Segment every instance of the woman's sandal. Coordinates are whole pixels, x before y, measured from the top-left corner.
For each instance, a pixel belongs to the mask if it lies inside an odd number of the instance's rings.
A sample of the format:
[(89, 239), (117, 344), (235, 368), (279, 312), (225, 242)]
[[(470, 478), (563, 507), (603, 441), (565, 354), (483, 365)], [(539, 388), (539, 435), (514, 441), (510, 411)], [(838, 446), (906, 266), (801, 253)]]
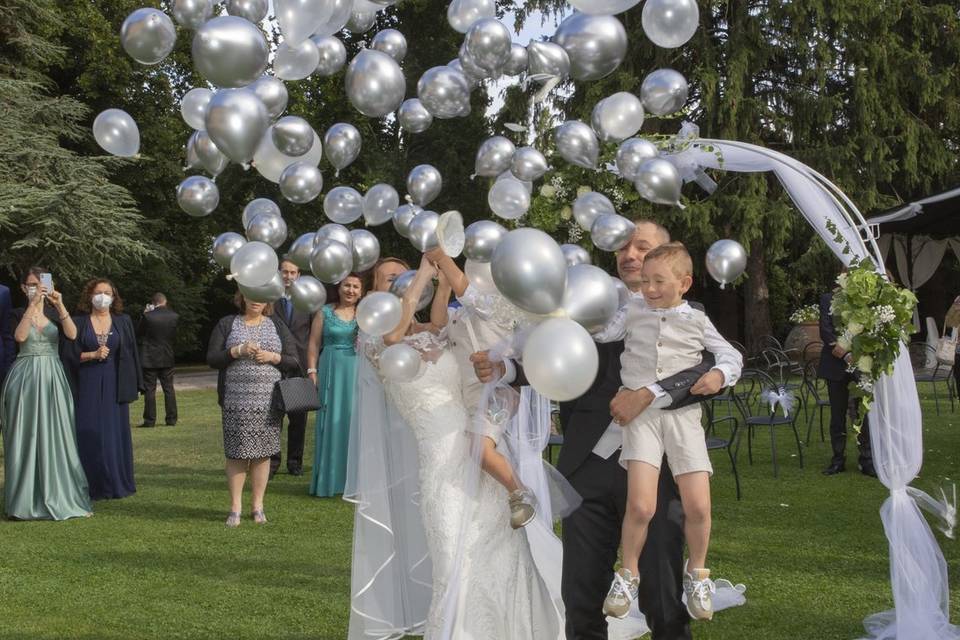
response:
[(226, 527), (231, 528), (235, 528), (239, 526), (241, 522), (241, 514), (238, 512), (230, 512), (227, 518), (225, 523)]
[(251, 514), (253, 519), (256, 524), (266, 524), (267, 520), (265, 516), (264, 512), (261, 508), (260, 510), (253, 510)]

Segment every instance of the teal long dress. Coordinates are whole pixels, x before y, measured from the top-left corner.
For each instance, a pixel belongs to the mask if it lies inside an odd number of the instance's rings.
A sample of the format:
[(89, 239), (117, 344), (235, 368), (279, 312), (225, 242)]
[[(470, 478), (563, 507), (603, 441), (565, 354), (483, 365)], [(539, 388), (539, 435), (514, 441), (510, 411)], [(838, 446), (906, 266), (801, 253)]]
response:
[(355, 381), (357, 322), (353, 320), (348, 322), (341, 319), (334, 313), (333, 306), (323, 306), (322, 350), (318, 366), (318, 380), (320, 404), (316, 419), (315, 453), (310, 494), (321, 497), (343, 494), (346, 477), (347, 453)]
[(92, 508), (88, 492), (88, 485), (78, 453), (75, 426), (75, 413), (73, 396), (58, 353), (58, 327), (52, 321), (39, 330), (33, 325), (5, 381), (0, 399), (4, 447), (5, 511), (9, 517), (25, 520), (46, 519), (60, 520), (91, 515)]

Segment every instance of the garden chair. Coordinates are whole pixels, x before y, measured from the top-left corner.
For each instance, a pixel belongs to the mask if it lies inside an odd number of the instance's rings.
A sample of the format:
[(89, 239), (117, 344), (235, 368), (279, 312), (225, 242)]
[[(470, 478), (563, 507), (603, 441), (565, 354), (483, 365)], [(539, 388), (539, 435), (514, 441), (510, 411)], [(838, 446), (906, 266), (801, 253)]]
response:
[[(741, 500), (741, 487), (736, 460), (740, 444), (739, 431), (739, 421), (735, 415), (729, 415), (718, 418), (714, 414), (712, 402), (703, 401), (701, 404), (707, 417), (707, 424), (705, 428), (705, 436), (708, 451), (712, 450), (723, 449), (727, 451), (730, 460), (735, 482), (737, 500)], [(724, 422), (731, 422), (732, 424), (729, 438), (723, 438), (716, 435), (714, 426)]]
[(770, 389), (776, 390), (783, 387), (766, 372), (755, 370), (744, 370), (744, 374), (757, 381), (754, 387), (757, 393), (748, 400), (756, 403), (756, 411), (752, 413), (750, 402), (735, 396), (735, 402), (741, 415), (742, 421), (747, 430), (748, 446), (748, 461), (753, 465), (752, 446), (756, 428), (769, 427), (774, 477), (778, 477), (779, 469), (776, 446), (776, 429), (781, 428), (789, 428), (794, 433), (801, 470), (803, 466), (803, 451), (796, 424), (800, 406), (803, 401), (799, 394), (794, 394), (794, 405), (787, 415), (783, 416), (783, 410), (780, 405), (770, 406), (763, 398), (764, 391)]
[(823, 413), (825, 408), (829, 410), (830, 404), (829, 400), (826, 396), (826, 390), (821, 386), (817, 371), (818, 362), (809, 362), (804, 369), (803, 387), (804, 405), (805, 412), (809, 406), (808, 427), (805, 441), (805, 445), (809, 447), (814, 416), (816, 415), (818, 421), (821, 438), (821, 442), (825, 442), (825, 436), (823, 420)]
[[(950, 381), (952, 374), (951, 367), (941, 364), (936, 358), (936, 350), (928, 344), (920, 342), (915, 342), (909, 345), (909, 354), (914, 373), (914, 379), (917, 384), (926, 383), (931, 385), (935, 401), (936, 413), (940, 416), (938, 384), (944, 384), (952, 413), (954, 409), (954, 391)], [(932, 362), (934, 366), (929, 366)]]

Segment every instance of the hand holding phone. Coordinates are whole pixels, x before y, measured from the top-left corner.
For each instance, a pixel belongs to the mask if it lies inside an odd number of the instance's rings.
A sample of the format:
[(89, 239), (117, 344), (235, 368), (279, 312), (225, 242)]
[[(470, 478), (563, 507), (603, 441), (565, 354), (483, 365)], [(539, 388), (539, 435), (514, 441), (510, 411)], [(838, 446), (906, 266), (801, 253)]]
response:
[(53, 284), (52, 275), (51, 273), (41, 273), (39, 277), (41, 286), (45, 289), (45, 293), (48, 293), (54, 290)]

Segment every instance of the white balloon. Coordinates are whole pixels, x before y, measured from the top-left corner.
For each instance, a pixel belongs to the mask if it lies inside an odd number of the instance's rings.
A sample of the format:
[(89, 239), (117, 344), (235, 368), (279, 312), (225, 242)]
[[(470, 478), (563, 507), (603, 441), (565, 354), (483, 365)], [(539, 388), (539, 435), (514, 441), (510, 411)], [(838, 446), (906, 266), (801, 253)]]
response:
[(520, 218), (529, 210), (530, 202), (530, 193), (524, 183), (515, 179), (502, 179), (495, 182), (488, 194), (488, 204), (493, 212), (504, 219), (513, 220)]
[(247, 299), (253, 302), (266, 303), (271, 303), (277, 301), (283, 296), (285, 289), (282, 277), (279, 273), (275, 273), (271, 279), (265, 284), (257, 286), (250, 286), (240, 283), (238, 286), (241, 294)]
[(353, 237), (349, 229), (340, 224), (334, 223), (327, 223), (319, 228), (315, 234), (314, 243), (314, 247), (318, 246), (325, 240), (334, 240), (343, 244), (349, 248), (352, 252)]
[(555, 401), (566, 401), (581, 397), (590, 387), (596, 378), (599, 358), (596, 346), (590, 334), (580, 325), (568, 318), (552, 318), (543, 322), (530, 333), (523, 350), (524, 373), (531, 385), (541, 394)]
[(418, 375), (422, 362), (419, 353), (412, 347), (403, 342), (399, 342), (384, 349), (378, 360), (379, 371), (389, 381), (404, 383), (413, 381)]
[(466, 34), (474, 22), (483, 18), (492, 18), (496, 16), (496, 8), (494, 0), (453, 0), (447, 8), (447, 18), (450, 25), (453, 29), (460, 33)]
[(316, 0), (274, 0), (275, 15), (286, 42), (295, 45), (305, 40), (324, 24), (330, 16), (330, 7), (328, 3)]
[(677, 48), (689, 41), (695, 33), (699, 23), (699, 10), (696, 0), (647, 0), (643, 7), (641, 19), (644, 32), (651, 41), (658, 46), (665, 48)]
[(193, 88), (185, 94), (181, 101), (181, 114), (184, 122), (194, 130), (199, 130), (205, 128), (205, 117), (208, 104), (213, 94), (212, 91), (206, 88)]
[(498, 292), (493, 279), (490, 262), (480, 262), (475, 260), (467, 259), (465, 262), (464, 271), (470, 284), (478, 288), (480, 292), (488, 294)]
[(621, 13), (637, 5), (642, 0), (570, 0), (570, 4), (578, 10), (586, 14), (595, 15), (613, 15)]
[(268, 129), (264, 134), (254, 155), (253, 164), (257, 171), (265, 178), (275, 183), (279, 182), (282, 172), (289, 166), (297, 162), (318, 166), (323, 154), (323, 147), (318, 135), (314, 132), (313, 144), (308, 152), (300, 156), (288, 156), (279, 151), (274, 143), (272, 129)]
[(362, 205), (365, 222), (367, 226), (374, 226), (386, 223), (393, 217), (394, 212), (399, 205), (399, 195), (395, 188), (387, 184), (377, 184), (370, 188), (364, 196)]
[(341, 224), (350, 224), (362, 216), (362, 195), (351, 187), (339, 186), (330, 190), (323, 200), (323, 209), (326, 216), (333, 222)]
[(253, 218), (260, 214), (266, 214), (270, 215), (281, 216), (281, 211), (278, 205), (272, 200), (265, 198), (256, 198), (248, 203), (244, 208), (242, 215), (242, 225), (245, 230), (253, 219)]
[(320, 36), (325, 36), (332, 35), (343, 29), (349, 20), (353, 9), (361, 6), (361, 0), (330, 0), (326, 0), (330, 6), (329, 17), (319, 26), (313, 31), (313, 35)]
[(121, 109), (107, 109), (99, 114), (93, 122), (93, 135), (99, 146), (112, 155), (123, 157), (133, 157), (139, 152), (140, 138), (138, 126), (131, 116)]
[[(562, 244), (560, 247), (563, 253), (569, 267), (580, 264), (591, 264), (592, 260), (589, 252), (580, 245), (572, 244)], [(567, 291), (569, 291), (569, 271), (568, 274), (568, 287)]]
[(320, 59), (320, 53), (313, 41), (308, 39), (296, 44), (290, 45), (285, 42), (280, 44), (276, 52), (274, 60), (274, 72), (278, 78), (285, 80), (300, 80), (309, 77), (318, 66)]
[(236, 251), (231, 259), (230, 266), (231, 273), (237, 282), (246, 286), (256, 287), (268, 283), (277, 273), (279, 262), (276, 254), (272, 247), (262, 242), (247, 242)]
[(388, 292), (371, 292), (364, 297), (357, 306), (356, 315), (358, 325), (363, 332), (374, 337), (382, 336), (391, 332), (399, 325), (402, 318), (402, 307), (400, 299), (396, 296)]

